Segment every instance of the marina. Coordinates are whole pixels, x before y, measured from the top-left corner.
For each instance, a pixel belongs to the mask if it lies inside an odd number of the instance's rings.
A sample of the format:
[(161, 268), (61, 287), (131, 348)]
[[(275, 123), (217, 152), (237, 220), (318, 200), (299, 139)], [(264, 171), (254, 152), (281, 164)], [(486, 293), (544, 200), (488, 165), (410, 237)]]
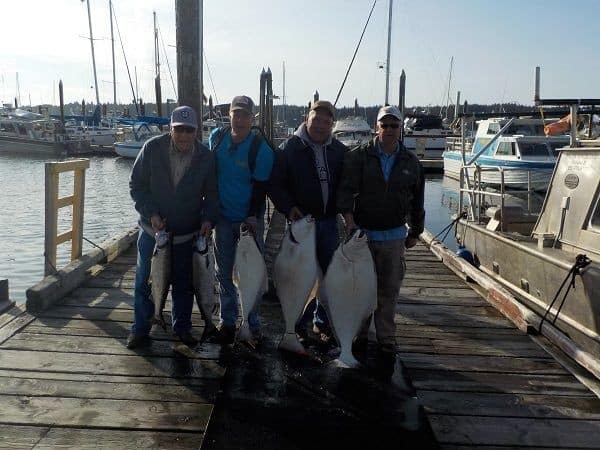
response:
[[(399, 449), (598, 449), (600, 445), (600, 140), (593, 22), (600, 5), (584, 0), (575, 8), (557, 4), (550, 8), (506, 0), (494, 11), (459, 0), (455, 4), (434, 0), (426, 8), (416, 2), (305, 1), (299, 10), (277, 2), (232, 0), (227, 6), (196, 0), (152, 5), (121, 0), (41, 1), (26, 23), (40, 33), (22, 33), (24, 7), (8, 2), (0, 43), (19, 37), (18, 52), (8, 45), (0, 55), (0, 383), (0, 449), (199, 449), (210, 450)], [(566, 30), (568, 39), (556, 40), (556, 29)], [(447, 75), (438, 62), (451, 61)]]

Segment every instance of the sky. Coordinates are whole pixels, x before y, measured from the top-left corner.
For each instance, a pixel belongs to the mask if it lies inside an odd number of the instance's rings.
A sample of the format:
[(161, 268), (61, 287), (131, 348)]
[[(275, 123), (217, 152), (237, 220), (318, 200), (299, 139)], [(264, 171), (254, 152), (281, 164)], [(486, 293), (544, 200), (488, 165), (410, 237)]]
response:
[[(594, 0), (394, 0), (393, 5), (389, 103), (397, 103), (400, 72), (406, 71), (406, 105), (437, 105), (455, 101), (456, 91), (461, 91), (461, 98), (472, 103), (515, 102), (532, 105), (535, 65), (541, 66), (541, 97), (600, 98), (598, 78), (600, 71), (600, 1)], [(286, 104), (307, 104), (316, 89), (322, 99), (335, 100), (374, 0), (204, 0), (203, 29), (205, 58), (204, 73), (204, 92), (224, 104), (237, 94), (245, 94), (258, 101), (260, 71), (268, 66), (273, 71), (273, 93), (282, 97), (284, 60)], [(12, 103), (16, 95), (18, 74), (21, 105), (58, 103), (58, 79), (64, 82), (65, 102), (78, 101), (94, 102), (95, 98), (86, 1), (78, 0), (22, 0), (3, 3), (0, 30), (0, 102)], [(161, 74), (163, 99), (176, 97), (170, 77), (176, 78), (175, 25), (175, 0), (113, 0), (115, 15), (132, 78), (140, 97), (149, 102), (154, 102), (154, 41), (152, 12), (156, 11), (160, 32)], [(377, 0), (372, 16), (337, 106), (351, 106), (356, 97), (360, 105), (381, 105), (385, 99), (385, 65), (389, 0)], [(100, 101), (112, 102), (112, 66), (108, 0), (90, 0)], [(115, 29), (115, 40), (118, 102), (131, 102), (132, 93), (118, 36)], [(451, 57), (454, 57), (449, 96), (447, 92)]]

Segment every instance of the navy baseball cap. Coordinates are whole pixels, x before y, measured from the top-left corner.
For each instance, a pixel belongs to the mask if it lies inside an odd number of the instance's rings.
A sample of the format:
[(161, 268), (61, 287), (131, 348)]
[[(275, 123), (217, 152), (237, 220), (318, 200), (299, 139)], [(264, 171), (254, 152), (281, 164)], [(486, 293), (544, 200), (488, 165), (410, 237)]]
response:
[(247, 96), (235, 96), (232, 100), (230, 106), (230, 112), (237, 110), (242, 110), (246, 112), (251, 115), (253, 114), (253, 108), (254, 104), (251, 98)]
[(192, 127), (196, 129), (198, 127), (196, 115), (194, 109), (189, 106), (179, 106), (172, 111), (171, 118), (171, 127), (180, 126), (185, 126)]

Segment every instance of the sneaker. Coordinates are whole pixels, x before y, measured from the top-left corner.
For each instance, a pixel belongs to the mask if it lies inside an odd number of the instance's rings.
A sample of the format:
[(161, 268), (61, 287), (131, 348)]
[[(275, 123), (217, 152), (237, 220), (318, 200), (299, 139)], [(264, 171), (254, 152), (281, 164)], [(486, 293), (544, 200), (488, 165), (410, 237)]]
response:
[(146, 335), (138, 335), (130, 334), (127, 339), (126, 346), (128, 349), (132, 349), (140, 347), (149, 345), (151, 342), (150, 336)]
[(194, 347), (198, 344), (198, 340), (190, 333), (192, 332), (184, 332), (186, 333), (177, 334), (177, 336), (182, 343), (190, 347)]

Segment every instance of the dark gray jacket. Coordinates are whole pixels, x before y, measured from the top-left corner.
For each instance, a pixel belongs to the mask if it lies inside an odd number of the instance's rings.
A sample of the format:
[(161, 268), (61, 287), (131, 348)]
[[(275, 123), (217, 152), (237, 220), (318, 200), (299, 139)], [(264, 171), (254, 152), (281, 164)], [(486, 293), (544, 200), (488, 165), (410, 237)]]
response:
[(377, 150), (375, 139), (347, 153), (345, 158), (342, 180), (338, 189), (337, 200), (339, 213), (353, 212), (355, 221), (359, 227), (371, 230), (385, 230), (401, 226), (408, 222), (410, 226), (409, 235), (415, 237), (424, 231), (424, 189), (425, 183), (423, 167), (415, 154), (402, 147), (396, 157), (388, 181), (385, 180)]
[(129, 184), (131, 196), (140, 215), (140, 221), (149, 226), (152, 214), (159, 214), (166, 222), (167, 230), (176, 235), (188, 234), (198, 230), (203, 222), (207, 220), (215, 224), (218, 218), (218, 196), (214, 154), (198, 141), (193, 149), (194, 155), (190, 166), (175, 189), (171, 180), (169, 153), (171, 139), (169, 133), (147, 140), (138, 155), (133, 167)]

